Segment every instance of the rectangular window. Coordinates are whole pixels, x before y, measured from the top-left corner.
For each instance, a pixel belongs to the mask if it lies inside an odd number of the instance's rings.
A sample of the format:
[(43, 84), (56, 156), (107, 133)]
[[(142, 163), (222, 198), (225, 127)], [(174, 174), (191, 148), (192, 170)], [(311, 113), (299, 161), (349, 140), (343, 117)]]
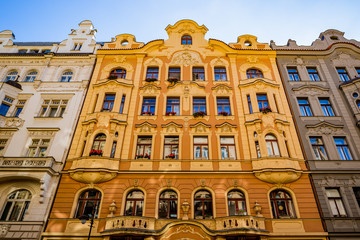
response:
[(252, 114), (253, 113), (251, 101), (250, 95), (247, 95), (247, 100), (249, 109), (249, 113)]
[(15, 108), (14, 114), (13, 115), (14, 117), (18, 117), (19, 115), (22, 111), (26, 102), (26, 100), (19, 100)]
[(319, 98), (319, 101), (324, 114), (324, 116), (335, 116), (333, 109), (330, 102), (329, 98)]
[(154, 79), (158, 80), (159, 68), (157, 67), (149, 67), (147, 68), (146, 79)]
[(338, 152), (340, 156), (341, 160), (352, 160), (352, 157), (350, 152), (349, 147), (345, 138), (343, 137), (334, 137), (334, 141), (336, 145)]
[(152, 97), (147, 97), (143, 98), (142, 112), (141, 115), (153, 115), (155, 114), (156, 98)]
[(166, 136), (164, 140), (164, 159), (178, 159), (179, 151), (179, 137), (177, 136)]
[(153, 136), (139, 136), (138, 138), (136, 152), (135, 158), (137, 159), (140, 158), (146, 158), (150, 159), (151, 157), (152, 138), (152, 137)]
[(257, 94), (257, 99), (260, 112), (261, 110), (262, 109), (269, 107), (267, 96), (266, 94)]
[(122, 97), (119, 113), (121, 113), (122, 115), (124, 107), (126, 98), (126, 95), (122, 95)]
[(192, 71), (193, 81), (205, 81), (205, 72), (203, 67), (193, 67)]
[(236, 158), (236, 154), (234, 137), (220, 137), (221, 153), (221, 159), (228, 159), (235, 160)]
[(356, 67), (355, 69), (357, 73), (358, 77), (360, 77), (360, 67)]
[(255, 145), (257, 154), (257, 158), (261, 158), (261, 153), (259, 143), (258, 141), (255, 141)]
[(104, 112), (108, 112), (112, 111), (114, 104), (115, 98), (115, 94), (105, 94), (105, 96), (102, 109), (101, 111)]
[(194, 159), (207, 159), (209, 158), (208, 153), (208, 138), (206, 137), (194, 137)]
[(169, 69), (168, 78), (171, 79), (175, 79), (180, 80), (181, 76), (181, 68), (179, 67), (170, 67)]
[(288, 67), (287, 70), (289, 77), (290, 81), (301, 81), (301, 80), (298, 73), (297, 68), (298, 67)]
[(193, 113), (200, 112), (206, 112), (206, 98), (204, 97), (194, 97), (193, 100)]
[(346, 70), (347, 69), (343, 67), (340, 67), (336, 68), (336, 69), (341, 81), (349, 81), (350, 79)]
[(311, 81), (321, 81), (316, 67), (307, 67), (307, 70)]
[(334, 217), (345, 217), (347, 216), (341, 196), (338, 188), (326, 188), (326, 196), (327, 196), (331, 211)]
[(297, 99), (299, 106), (301, 114), (301, 116), (312, 116), (312, 113), (309, 102), (308, 103), (308, 98), (297, 98)]
[(45, 157), (48, 146), (50, 142), (50, 139), (32, 139), (32, 142), (29, 148), (27, 156), (30, 157)]
[(3, 156), (4, 154), (4, 150), (6, 146), (8, 139), (0, 139), (0, 156)]
[(360, 209), (360, 187), (353, 187), (353, 191), (357, 201), (357, 203)]
[(74, 43), (74, 46), (73, 50), (81, 50), (83, 43)]
[(176, 115), (180, 115), (180, 98), (178, 97), (168, 97), (167, 99), (166, 114), (167, 116)]
[(42, 117), (62, 117), (65, 111), (68, 100), (44, 100), (39, 116)]
[(230, 102), (228, 97), (218, 97), (217, 100), (217, 107), (218, 115), (225, 115), (223, 116), (231, 115)]
[(227, 81), (227, 79), (226, 68), (224, 67), (215, 67), (214, 69), (215, 77), (215, 81)]
[(6, 116), (6, 115), (12, 104), (14, 100), (14, 99), (7, 96), (5, 96), (1, 105), (0, 106), (0, 115), (5, 116)]
[(116, 150), (117, 142), (118, 141), (114, 141), (112, 145), (112, 147), (110, 157), (113, 158), (114, 158)]
[(312, 148), (314, 152), (316, 160), (328, 160), (326, 152), (322, 138), (323, 137), (310, 137), (310, 142), (312, 146)]

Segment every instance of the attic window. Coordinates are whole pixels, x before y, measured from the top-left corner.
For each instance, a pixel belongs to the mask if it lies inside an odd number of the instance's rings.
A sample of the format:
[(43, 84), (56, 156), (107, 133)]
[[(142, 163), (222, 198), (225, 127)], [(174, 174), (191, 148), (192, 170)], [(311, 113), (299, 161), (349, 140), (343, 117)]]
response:
[(192, 45), (192, 37), (188, 35), (183, 35), (185, 36), (182, 36), (181, 40), (181, 44), (184, 45)]
[(124, 46), (128, 45), (129, 42), (127, 40), (123, 40), (121, 43), (122, 46)]
[(17, 52), (19, 53), (27, 53), (27, 50), (26, 49), (22, 49)]
[(249, 41), (245, 41), (244, 45), (247, 46), (252, 46), (251, 42)]
[(339, 40), (337, 36), (331, 36), (330, 39), (333, 40)]
[(29, 53), (39, 53), (39, 50), (35, 49), (32, 49), (32, 51), (31, 49)]
[(44, 49), (46, 50), (42, 50), (42, 53), (50, 53), (52, 51), (49, 49)]

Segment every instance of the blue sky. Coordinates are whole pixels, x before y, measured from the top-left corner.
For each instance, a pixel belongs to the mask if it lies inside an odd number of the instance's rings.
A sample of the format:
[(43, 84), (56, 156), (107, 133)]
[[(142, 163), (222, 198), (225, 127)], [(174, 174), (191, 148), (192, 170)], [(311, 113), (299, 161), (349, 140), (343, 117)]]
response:
[(167, 35), (164, 29), (168, 24), (172, 24), (182, 19), (192, 19), (200, 25), (204, 24), (209, 30), (205, 38), (214, 38), (227, 42), (236, 42), (237, 36), (245, 34), (250, 34), (258, 37), (258, 41), (269, 43), (272, 39), (278, 44), (286, 44), (289, 38), (296, 40), (299, 45), (309, 45), (318, 37), (320, 33), (330, 28), (334, 28), (344, 32), (346, 38), (360, 40), (359, 14), (360, 4), (359, 0), (273, 0), (180, 0), (137, 0), (133, 1), (113, 0), (57, 0), (20, 0), (14, 1), (0, 0), (2, 7), (0, 18), (0, 30), (12, 30), (16, 37), (16, 41), (62, 41), (70, 33), (70, 29), (77, 28), (77, 24), (83, 20), (91, 20), (98, 31), (96, 41), (110, 41), (112, 37), (124, 33), (134, 34), (138, 42), (146, 42), (156, 39), (166, 39)]

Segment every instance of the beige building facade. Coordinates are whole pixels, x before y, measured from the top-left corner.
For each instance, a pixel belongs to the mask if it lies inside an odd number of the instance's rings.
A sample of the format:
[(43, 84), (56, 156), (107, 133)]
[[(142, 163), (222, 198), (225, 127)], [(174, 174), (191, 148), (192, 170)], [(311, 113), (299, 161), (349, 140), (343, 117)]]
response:
[(15, 36), (10, 30), (0, 32), (0, 142), (0, 239), (39, 239), (49, 212), (68, 150), (86, 92), (95, 61), (95, 51), (101, 46), (95, 42), (95, 29), (90, 21), (82, 21), (77, 29), (73, 29), (66, 40), (59, 42), (14, 42)]

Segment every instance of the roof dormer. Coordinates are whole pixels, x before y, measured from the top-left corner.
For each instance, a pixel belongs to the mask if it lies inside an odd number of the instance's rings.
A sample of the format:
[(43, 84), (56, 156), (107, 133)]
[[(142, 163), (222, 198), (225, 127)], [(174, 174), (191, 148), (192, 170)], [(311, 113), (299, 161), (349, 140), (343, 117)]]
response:
[[(187, 20), (181, 20), (177, 22), (173, 25), (169, 25), (164, 29), (167, 31), (169, 38), (166, 42), (165, 45), (179, 46), (184, 48), (188, 48), (192, 45), (198, 45), (196, 46), (208, 44), (207, 43), (205, 39), (205, 35), (208, 30), (205, 25), (199, 26), (195, 21), (189, 20), (185, 19)], [(183, 41), (186, 37), (187, 41)]]

